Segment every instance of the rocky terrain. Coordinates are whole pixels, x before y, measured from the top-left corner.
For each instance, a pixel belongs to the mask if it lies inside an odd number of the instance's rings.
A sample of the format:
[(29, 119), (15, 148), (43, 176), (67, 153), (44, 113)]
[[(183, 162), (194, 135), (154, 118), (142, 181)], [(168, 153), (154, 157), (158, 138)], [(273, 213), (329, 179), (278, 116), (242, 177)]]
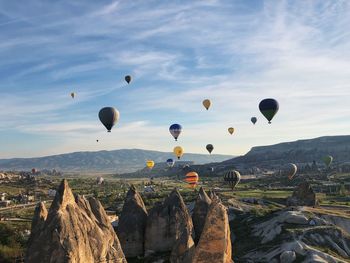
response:
[(133, 185), (128, 191), (115, 233), (101, 205), (96, 199), (74, 196), (66, 181), (62, 181), (54, 200), (48, 212), (42, 202), (37, 206), (32, 224), (32, 231), (29, 239), (26, 262), (154, 262), (193, 263), (220, 262), (224, 263), (237, 262), (304, 262), (350, 262), (350, 208), (322, 207), (318, 205), (312, 188), (306, 184), (300, 184), (289, 198), (289, 206), (275, 206), (272, 210), (268, 202), (262, 199), (253, 201), (248, 198), (237, 199), (233, 198), (227, 199), (219, 193), (215, 194), (212, 190), (208, 194), (201, 187), (189, 211), (179, 191), (175, 189), (161, 202), (157, 203), (147, 211), (141, 196)]
[(32, 225), (31, 234), (29, 238), (26, 258), (25, 262), (29, 263), (48, 262), (73, 262), (78, 263), (109, 262), (118, 262), (122, 263), (126, 261), (118, 239), (100, 202), (93, 198), (86, 199), (82, 196), (74, 196), (66, 180), (63, 180), (60, 186), (48, 212), (41, 202), (36, 209)]

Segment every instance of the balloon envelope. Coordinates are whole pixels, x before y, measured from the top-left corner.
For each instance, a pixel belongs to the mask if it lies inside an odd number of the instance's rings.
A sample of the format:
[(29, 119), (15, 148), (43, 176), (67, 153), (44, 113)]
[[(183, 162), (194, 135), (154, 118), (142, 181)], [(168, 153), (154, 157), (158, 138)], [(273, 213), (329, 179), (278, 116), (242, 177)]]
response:
[(172, 124), (169, 128), (169, 130), (172, 136), (174, 137), (175, 141), (177, 141), (177, 139), (181, 133), (182, 129), (182, 126), (179, 124)]
[(286, 165), (282, 168), (282, 175), (287, 176), (288, 176), (288, 179), (291, 180), (297, 172), (297, 166), (295, 164), (291, 163), (290, 163)]
[(125, 77), (125, 81), (129, 84), (131, 82), (132, 78), (130, 75), (126, 75)]
[(234, 128), (233, 127), (229, 127), (228, 130), (228, 132), (232, 135), (234, 132)]
[(34, 168), (31, 169), (33, 170), (31, 170), (33, 174), (37, 172), (38, 171)]
[(173, 167), (175, 163), (176, 162), (172, 159), (167, 159), (166, 164), (167, 162), (168, 167)]
[(329, 155), (323, 157), (323, 161), (328, 168), (331, 164), (333, 160), (333, 157)]
[(186, 176), (185, 181), (189, 184), (191, 188), (195, 188), (198, 183), (199, 179), (199, 177), (197, 173), (195, 172), (190, 172), (186, 174)]
[(228, 183), (232, 190), (237, 186), (240, 181), (240, 179), (241, 177), (239, 172), (235, 170), (232, 170), (228, 172), (224, 175), (224, 181)]
[(183, 156), (184, 152), (183, 148), (180, 146), (176, 146), (175, 148), (174, 146), (173, 152), (178, 159), (179, 159)]
[(112, 128), (117, 122), (119, 118), (119, 111), (112, 107), (103, 107), (99, 112), (99, 118), (101, 122), (106, 128), (108, 132), (110, 132)]
[(205, 99), (205, 101), (204, 99), (202, 103), (203, 105), (206, 109), (207, 111), (211, 105), (211, 101), (209, 99)]
[(74, 91), (73, 93), (72, 91), (71, 96), (74, 100), (75, 95)]
[(254, 125), (257, 121), (257, 118), (256, 117), (252, 117), (251, 120), (251, 121)]
[(261, 112), (269, 122), (270, 123), (273, 118), (278, 111), (279, 110), (279, 106), (278, 102), (275, 99), (269, 98), (261, 101), (259, 105), (259, 109)]
[(207, 151), (211, 154), (211, 152), (212, 152), (214, 148), (212, 144), (207, 144), (206, 147)]
[(149, 160), (147, 161), (146, 162), (146, 166), (150, 169), (152, 169), (153, 168), (155, 164), (154, 161), (150, 160)]

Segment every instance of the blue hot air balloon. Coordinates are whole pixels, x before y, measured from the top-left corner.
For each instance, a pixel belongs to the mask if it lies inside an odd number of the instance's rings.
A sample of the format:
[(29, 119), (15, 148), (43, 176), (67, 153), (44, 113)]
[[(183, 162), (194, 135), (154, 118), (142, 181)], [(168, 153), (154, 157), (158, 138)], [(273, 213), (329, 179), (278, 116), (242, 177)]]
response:
[(170, 167), (170, 168), (174, 166), (175, 162), (173, 159), (167, 159), (166, 164), (167, 162), (168, 167)]
[(174, 137), (175, 141), (177, 141), (177, 139), (179, 136), (182, 130), (182, 126), (178, 124), (172, 124), (169, 128), (169, 130), (172, 136)]

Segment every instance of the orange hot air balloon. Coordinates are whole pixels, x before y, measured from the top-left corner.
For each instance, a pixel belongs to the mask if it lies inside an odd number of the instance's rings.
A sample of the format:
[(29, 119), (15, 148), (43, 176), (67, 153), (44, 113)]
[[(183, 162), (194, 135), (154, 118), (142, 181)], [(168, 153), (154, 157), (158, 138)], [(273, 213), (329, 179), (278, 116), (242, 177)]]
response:
[(190, 188), (195, 188), (198, 183), (199, 179), (199, 177), (197, 173), (195, 172), (190, 172), (186, 174), (186, 176), (185, 181), (189, 184)]

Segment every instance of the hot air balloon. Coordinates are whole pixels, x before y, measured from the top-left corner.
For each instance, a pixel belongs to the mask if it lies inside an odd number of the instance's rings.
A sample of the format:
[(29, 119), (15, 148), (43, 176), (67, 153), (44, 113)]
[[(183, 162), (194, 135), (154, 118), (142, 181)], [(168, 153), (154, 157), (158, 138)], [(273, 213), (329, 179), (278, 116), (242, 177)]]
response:
[(207, 151), (211, 154), (211, 152), (212, 152), (214, 148), (212, 144), (207, 144), (206, 147)]
[(71, 94), (70, 94), (73, 99), (74, 99), (75, 95), (74, 91), (73, 93), (72, 91)]
[(32, 173), (33, 174), (34, 174), (38, 171), (34, 168), (33, 167), (31, 171)]
[(98, 176), (96, 179), (96, 183), (99, 185), (100, 185), (104, 182), (104, 178), (102, 176)]
[(229, 127), (228, 130), (228, 132), (232, 135), (234, 132), (234, 128), (233, 127)]
[(202, 103), (203, 105), (206, 109), (207, 111), (211, 105), (211, 101), (209, 99), (205, 99), (205, 101), (204, 99)]
[(186, 176), (185, 180), (189, 185), (191, 188), (195, 188), (198, 183), (199, 177), (197, 173), (195, 172), (190, 172), (186, 174)]
[(261, 101), (259, 105), (259, 108), (261, 112), (269, 122), (270, 123), (273, 118), (278, 111), (279, 110), (279, 106), (278, 102), (275, 99), (269, 98)]
[(288, 176), (288, 179), (291, 180), (293, 178), (297, 171), (297, 166), (295, 164), (291, 163), (288, 164), (284, 166), (283, 165), (282, 172), (281, 170), (283, 176)]
[(130, 75), (126, 75), (125, 77), (125, 81), (129, 84), (131, 82), (132, 78)]
[(119, 118), (119, 111), (112, 107), (103, 107), (99, 112), (99, 118), (102, 123), (106, 128), (108, 132), (111, 132), (112, 127), (116, 124)]
[(181, 133), (182, 129), (182, 126), (178, 124), (172, 124), (169, 128), (169, 130), (172, 136), (174, 137), (175, 141), (177, 141), (177, 139)]
[(257, 123), (257, 118), (256, 117), (252, 117), (251, 120), (251, 121), (255, 126), (256, 121)]
[(176, 157), (179, 159), (183, 156), (184, 152), (182, 147), (181, 146), (177, 146), (175, 147), (174, 147), (173, 151)]
[(224, 175), (224, 181), (228, 183), (232, 189), (232, 190), (237, 186), (239, 182), (241, 177), (239, 172), (235, 170), (232, 170), (228, 172)]
[(153, 168), (155, 164), (154, 161), (150, 160), (147, 160), (146, 163), (147, 168), (152, 169)]
[(323, 157), (323, 161), (328, 168), (331, 164), (333, 160), (333, 157), (329, 155)]
[(166, 164), (167, 162), (168, 167), (170, 167), (170, 168), (174, 166), (175, 162), (174, 160), (170, 158), (171, 159), (167, 159)]

